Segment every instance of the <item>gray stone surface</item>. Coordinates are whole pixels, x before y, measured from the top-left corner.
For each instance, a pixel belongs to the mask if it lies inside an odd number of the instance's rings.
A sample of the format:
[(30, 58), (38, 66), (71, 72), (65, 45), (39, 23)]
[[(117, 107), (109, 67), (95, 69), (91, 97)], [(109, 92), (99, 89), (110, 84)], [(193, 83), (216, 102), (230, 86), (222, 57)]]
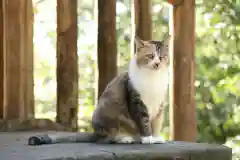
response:
[[(32, 146), (28, 146), (27, 143), (29, 136), (38, 134), (41, 132), (10, 132), (12, 133), (4, 132), (0, 133), (0, 160), (106, 160), (117, 159), (140, 160), (146, 160), (150, 159), (161, 160), (181, 159), (202, 160), (231, 160), (231, 149), (224, 146), (217, 145), (188, 143), (180, 142), (168, 142), (167, 144), (141, 145), (137, 144), (121, 145), (112, 144), (106, 145), (92, 144), (86, 143), (76, 144), (56, 144), (52, 145)], [(55, 134), (66, 134), (59, 132)]]

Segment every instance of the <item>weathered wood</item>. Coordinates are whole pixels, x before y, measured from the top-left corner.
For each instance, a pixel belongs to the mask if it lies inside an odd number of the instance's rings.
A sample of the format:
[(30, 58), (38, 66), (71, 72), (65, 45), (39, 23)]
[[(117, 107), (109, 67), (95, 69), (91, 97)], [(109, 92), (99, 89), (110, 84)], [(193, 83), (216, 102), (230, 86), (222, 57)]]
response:
[(9, 120), (0, 120), (0, 132), (11, 132), (28, 131), (63, 131), (67, 131), (68, 129), (60, 124), (59, 124), (48, 119), (26, 119), (22, 120), (16, 119), (13, 119)]
[(151, 11), (152, 9), (151, 0), (134, 0), (132, 1), (131, 14), (132, 31), (131, 44), (131, 54), (133, 55), (135, 52), (135, 48), (134, 39), (135, 35), (139, 37), (144, 40), (151, 40), (152, 38), (152, 16)]
[(99, 80), (98, 81), (98, 95), (99, 97), (104, 90), (106, 86), (117, 74), (117, 58), (116, 37), (116, 1), (103, 0), (99, 0), (101, 1), (98, 1), (98, 39), (97, 43), (98, 67)]
[(4, 49), (5, 53), (4, 64), (5, 69), (4, 70), (4, 86), (6, 90), (4, 92), (4, 118), (9, 119), (26, 119), (28, 114), (25, 114), (24, 91), (25, 89), (23, 84), (24, 80), (24, 74), (25, 70), (23, 65), (25, 56), (25, 37), (23, 32), (24, 30), (24, 16), (23, 11), (26, 9), (23, 4), (24, 0), (16, 0), (12, 1), (3, 1), (4, 15)]
[(196, 130), (197, 132), (196, 123), (195, 95), (195, 88), (194, 84), (195, 80), (195, 57), (194, 53), (195, 47), (195, 0), (184, 1), (179, 7), (174, 7), (173, 12), (173, 43), (172, 47), (173, 52), (171, 68), (173, 68), (171, 75), (172, 75), (170, 92), (171, 92), (170, 122), (171, 128), (171, 139), (175, 140), (188, 141), (196, 141)]
[(78, 36), (77, 29), (77, 0), (57, 0), (57, 114), (56, 121), (64, 126), (69, 128), (71, 130), (77, 130), (78, 100), (78, 66), (77, 43), (77, 34)]
[(133, 15), (132, 16), (133, 20), (132, 22), (136, 25), (132, 25), (136, 27), (135, 28), (134, 30), (136, 35), (142, 39), (145, 40), (151, 40), (152, 34), (152, 16), (151, 11), (152, 9), (151, 0), (134, 0), (132, 5), (134, 9), (132, 10)]
[(22, 2), (23, 4), (24, 9), (22, 15), (23, 13), (23, 26), (24, 24), (23, 30), (21, 34), (23, 34), (22, 36), (25, 38), (23, 42), (24, 44), (24, 49), (23, 64), (22, 62), (23, 68), (23, 85), (24, 91), (23, 89), (24, 95), (24, 106), (25, 110), (24, 111), (25, 117), (32, 118), (34, 118), (34, 79), (33, 74), (34, 76), (33, 63), (34, 59), (33, 58), (33, 29), (34, 17), (32, 0), (26, 0)]
[[(7, 160), (16, 159), (17, 154), (17, 159), (32, 160), (32, 159), (37, 160), (59, 160), (63, 159), (80, 160), (110, 160), (114, 159), (129, 160), (232, 160), (232, 153), (231, 149), (224, 146), (218, 145), (189, 143), (179, 142), (167, 142), (166, 144), (146, 145), (131, 144), (123, 145), (106, 145), (83, 143), (60, 144), (50, 145), (44, 145), (35, 147), (26, 145), (30, 136), (47, 133), (45, 132), (21, 132), (16, 133), (10, 132), (12, 133), (0, 133), (0, 149), (1, 160)], [(48, 134), (50, 133), (58, 135), (61, 134), (68, 134), (70, 133), (52, 132), (47, 132)]]
[(4, 105), (3, 103), (4, 99), (3, 94), (4, 96), (4, 50), (3, 46), (4, 44), (4, 40), (3, 33), (4, 35), (3, 28), (3, 1), (1, 1), (0, 4), (0, 119), (3, 118), (3, 109)]

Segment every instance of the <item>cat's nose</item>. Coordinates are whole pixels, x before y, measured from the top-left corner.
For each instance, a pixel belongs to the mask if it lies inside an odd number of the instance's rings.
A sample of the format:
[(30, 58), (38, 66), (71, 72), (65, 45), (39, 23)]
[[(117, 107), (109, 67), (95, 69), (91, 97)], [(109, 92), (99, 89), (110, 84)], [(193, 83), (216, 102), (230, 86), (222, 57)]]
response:
[(154, 66), (156, 68), (158, 68), (160, 64), (160, 62), (156, 62)]

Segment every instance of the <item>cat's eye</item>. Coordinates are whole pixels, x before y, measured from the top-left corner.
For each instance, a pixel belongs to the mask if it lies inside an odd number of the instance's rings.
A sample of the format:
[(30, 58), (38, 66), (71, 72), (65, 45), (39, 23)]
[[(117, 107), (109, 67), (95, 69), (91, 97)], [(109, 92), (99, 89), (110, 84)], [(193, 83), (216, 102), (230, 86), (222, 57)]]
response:
[(162, 60), (167, 56), (160, 56), (159, 59)]
[(149, 54), (148, 56), (147, 54), (147, 58), (153, 59), (154, 57), (154, 55), (153, 54)]

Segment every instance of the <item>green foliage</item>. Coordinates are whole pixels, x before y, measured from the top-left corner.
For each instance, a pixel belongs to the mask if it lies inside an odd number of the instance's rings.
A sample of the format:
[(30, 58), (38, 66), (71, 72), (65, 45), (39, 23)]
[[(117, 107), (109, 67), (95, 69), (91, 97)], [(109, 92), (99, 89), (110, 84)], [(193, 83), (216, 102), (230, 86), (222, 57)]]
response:
[(203, 141), (221, 143), (225, 143), (228, 138), (236, 136), (240, 133), (239, 117), (240, 93), (239, 83), (240, 75), (240, 45), (239, 40), (240, 36), (239, 31), (239, 10), (235, 10), (239, 4), (225, 0), (223, 1), (202, 1), (198, 1), (197, 16), (197, 36), (196, 55), (197, 65), (196, 98), (198, 106), (198, 119), (199, 141)]
[[(198, 141), (202, 142), (219, 143), (224, 144), (227, 140), (227, 144), (235, 143), (236, 145), (240, 142), (235, 137), (240, 134), (240, 0), (196, 0), (196, 96), (198, 120)], [(79, 81), (80, 85), (79, 92), (79, 97), (80, 115), (88, 114), (91, 117), (91, 112), (95, 103), (96, 71), (96, 53), (94, 49), (96, 37), (96, 30), (90, 26), (97, 26), (94, 22), (93, 3), (85, 0), (79, 6), (79, 39), (78, 43), (79, 51)], [(47, 14), (44, 26), (42, 22), (43, 19), (36, 19), (36, 25), (45, 27), (46, 39), (52, 43), (51, 48), (52, 52), (45, 56), (40, 56), (44, 52), (36, 49), (36, 57), (42, 57), (35, 59), (35, 79), (40, 85), (36, 85), (36, 104), (38, 113), (46, 113), (50, 110), (53, 111), (55, 107), (55, 91), (50, 90), (48, 86), (56, 86), (55, 81), (55, 61), (52, 60), (54, 56), (55, 52), (56, 35), (55, 30), (55, 21), (48, 18), (49, 14)], [(117, 0), (117, 31), (118, 51), (119, 55), (118, 64), (120, 71), (126, 69), (130, 56), (131, 18), (130, 8), (131, 4), (131, 0)], [(152, 0), (153, 12), (153, 39), (160, 39), (164, 34), (168, 32), (168, 21), (166, 20), (168, 16), (168, 6), (161, 0)], [(50, 0), (45, 0), (42, 5), (44, 8), (35, 7), (39, 16), (42, 12), (44, 18), (44, 10), (50, 10), (54, 7)], [(164, 130), (164, 135), (168, 134), (168, 122)], [(40, 32), (43, 27), (38, 27), (35, 32)], [(36, 48), (39, 43), (35, 43)], [(51, 11), (52, 15), (55, 11)], [(167, 115), (166, 120), (169, 120)]]

